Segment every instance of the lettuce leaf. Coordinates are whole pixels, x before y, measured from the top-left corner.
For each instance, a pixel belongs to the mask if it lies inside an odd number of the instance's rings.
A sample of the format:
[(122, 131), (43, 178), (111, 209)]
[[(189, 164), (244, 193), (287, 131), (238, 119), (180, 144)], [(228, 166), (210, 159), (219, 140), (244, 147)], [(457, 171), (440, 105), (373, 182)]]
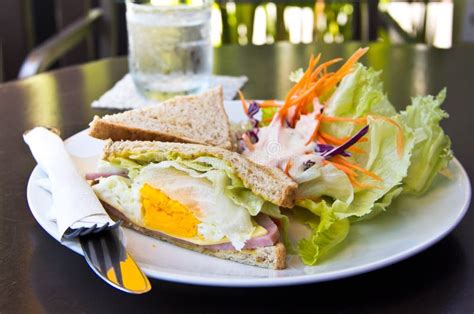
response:
[(290, 81), (295, 83), (299, 82), (304, 74), (304, 72), (303, 68), (300, 68), (290, 73), (289, 78)]
[[(332, 165), (329, 164), (322, 167), (314, 166), (303, 172), (299, 178), (298, 177), (294, 178), (299, 184), (297, 191), (297, 199), (308, 199), (317, 200), (324, 196), (328, 196), (346, 203), (350, 203), (354, 196), (354, 189), (346, 174)], [(312, 176), (307, 176), (309, 172)], [(300, 181), (304, 178), (304, 182)]]
[(375, 217), (379, 214), (385, 211), (386, 211), (387, 207), (391, 204), (393, 200), (401, 194), (403, 189), (401, 186), (397, 186), (385, 194), (382, 198), (376, 201), (373, 206), (370, 213), (365, 215), (361, 217), (351, 217), (350, 219), (351, 223), (353, 223), (371, 219)]
[[(325, 108), (326, 115), (331, 116), (355, 118), (363, 117), (369, 114), (386, 116), (390, 117), (396, 114), (396, 111), (384, 93), (383, 88), (383, 83), (380, 76), (381, 72), (364, 66), (360, 64), (357, 64), (354, 71), (343, 79), (337, 88), (327, 102)], [(349, 123), (344, 123), (333, 122), (329, 123), (323, 123), (321, 127), (323, 131), (327, 132), (334, 136), (341, 138), (347, 137), (355, 133), (357, 126)]]
[(371, 187), (362, 189), (355, 187), (353, 188), (346, 174), (339, 170), (326, 166), (319, 169), (319, 174), (314, 174), (314, 179), (300, 184), (297, 191), (297, 198), (316, 201), (329, 198), (335, 201), (346, 204), (346, 206), (338, 206), (333, 211), (335, 216), (340, 219), (356, 216), (360, 217), (371, 214), (374, 210), (378, 212), (389, 205), (395, 193), (384, 199), (385, 195), (400, 185), (408, 170), (411, 153), (414, 143), (414, 138), (410, 129), (402, 127), (403, 137), (403, 154), (399, 156), (397, 150), (397, 139), (400, 130), (394, 125), (384, 120), (368, 116), (369, 128), (368, 141), (359, 146), (367, 152), (363, 154), (354, 154), (348, 160), (375, 174), (384, 181), (380, 182), (367, 175), (361, 174), (357, 177), (358, 182)]
[(110, 166), (120, 169), (123, 169), (128, 171), (128, 176), (133, 179), (135, 177), (139, 174), (140, 170), (143, 166), (139, 163), (129, 159), (121, 157), (116, 157), (109, 161)]
[[(304, 222), (312, 229), (311, 234), (308, 238), (302, 239), (298, 244), (298, 252), (304, 263), (308, 265), (314, 265), (332, 249), (344, 240), (347, 236), (350, 226), (349, 219), (337, 219), (335, 212), (342, 209), (337, 207), (346, 207), (345, 203), (336, 200), (330, 207), (324, 199), (317, 203), (310, 200), (297, 201), (297, 205), (307, 209), (315, 215), (305, 215)], [(299, 213), (301, 218), (301, 207)]]
[(273, 117), (277, 112), (279, 108), (277, 107), (264, 107), (266, 108), (261, 108), (262, 116), (262, 118), (260, 122), (259, 121), (259, 126), (265, 126), (269, 125)]
[(442, 119), (448, 117), (448, 114), (440, 108), (446, 96), (446, 89), (443, 89), (436, 97), (430, 96), (412, 98), (412, 104), (400, 113), (400, 121), (406, 126), (414, 130), (415, 138), (415, 145), (412, 152), (411, 163), (406, 177), (403, 181), (404, 187), (404, 192), (420, 195), (424, 193), (429, 188), (438, 172), (446, 167), (452, 158), (451, 143), (450, 139), (444, 132), (439, 124)]
[(355, 154), (352, 158), (355, 162), (365, 169), (379, 176), (384, 181), (380, 182), (366, 175), (361, 175), (356, 179), (363, 184), (373, 186), (373, 188), (359, 189), (355, 192), (353, 201), (350, 204), (344, 214), (340, 215), (340, 219), (352, 216), (356, 216), (360, 217), (371, 213), (374, 209), (374, 204), (395, 187), (401, 184), (402, 180), (406, 176), (410, 162), (411, 153), (414, 143), (414, 138), (411, 130), (402, 126), (403, 138), (402, 156), (398, 156), (397, 145), (398, 128), (392, 124), (381, 119), (377, 119), (369, 116), (368, 121), (369, 125), (368, 142), (364, 143), (360, 147), (366, 150), (367, 154)]
[[(311, 235), (298, 243), (298, 252), (306, 264), (313, 265), (332, 248), (344, 240), (349, 229), (350, 221), (354, 222), (373, 217), (387, 208), (395, 197), (401, 193), (401, 182), (406, 175), (410, 164), (411, 151), (414, 144), (414, 137), (410, 129), (401, 126), (403, 134), (403, 152), (400, 157), (397, 151), (397, 140), (400, 130), (394, 125), (384, 120), (369, 116), (368, 120), (369, 126), (368, 141), (361, 146), (366, 152), (365, 154), (353, 154), (352, 161), (383, 179), (382, 183), (371, 177), (361, 174), (356, 179), (362, 184), (374, 187), (361, 189), (355, 188), (352, 194), (344, 193), (345, 185), (352, 187), (346, 175), (339, 170), (325, 167), (319, 169), (319, 173), (315, 172), (312, 181), (305, 177), (305, 182), (301, 183), (296, 194), (305, 199), (297, 201), (297, 205), (305, 208), (312, 212), (319, 220), (306, 222), (312, 229)], [(322, 175), (325, 169), (331, 171), (331, 175)], [(337, 186), (342, 187), (341, 191), (337, 191)]]

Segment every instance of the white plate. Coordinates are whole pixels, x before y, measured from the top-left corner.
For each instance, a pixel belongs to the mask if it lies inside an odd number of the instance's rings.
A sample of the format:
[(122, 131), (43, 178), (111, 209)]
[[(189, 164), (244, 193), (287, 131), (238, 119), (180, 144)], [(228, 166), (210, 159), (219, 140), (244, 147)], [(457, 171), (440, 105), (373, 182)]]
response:
[[(135, 258), (147, 275), (154, 278), (183, 283), (219, 286), (273, 286), (311, 283), (347, 277), (367, 272), (392, 264), (409, 257), (429, 247), (447, 235), (462, 219), (469, 205), (471, 193), (470, 182), (464, 169), (456, 159), (450, 163), (449, 169), (453, 177), (449, 179), (439, 174), (429, 192), (421, 197), (401, 196), (389, 207), (388, 211), (372, 220), (352, 225), (349, 235), (344, 244), (329, 257), (316, 266), (309, 267), (302, 264), (297, 257), (289, 257), (287, 269), (278, 271), (243, 265), (189, 251), (142, 235), (125, 228), (128, 252)], [(58, 239), (56, 224), (48, 219), (48, 213), (52, 200), (50, 194), (39, 187), (34, 181), (45, 176), (36, 166), (28, 182), (27, 195), (30, 208), (36, 220), (53, 238)], [(93, 171), (102, 147), (102, 141), (90, 138), (84, 130), (66, 140), (67, 148), (82, 172)], [(244, 118), (240, 106), (234, 102), (226, 102), (226, 109), (233, 122)], [(81, 255), (83, 253), (77, 243), (68, 242), (64, 245)]]

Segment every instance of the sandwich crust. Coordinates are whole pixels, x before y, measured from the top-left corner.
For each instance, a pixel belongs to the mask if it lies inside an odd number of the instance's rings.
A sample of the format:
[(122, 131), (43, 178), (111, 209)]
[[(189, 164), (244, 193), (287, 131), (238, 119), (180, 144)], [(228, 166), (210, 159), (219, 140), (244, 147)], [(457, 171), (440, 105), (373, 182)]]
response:
[(95, 116), (90, 124), (89, 135), (99, 139), (126, 140), (139, 140), (181, 142), (211, 145), (229, 149), (234, 149), (234, 143), (227, 115), (223, 106), (223, 92), (221, 86), (199, 95), (187, 96), (178, 96), (160, 104), (131, 110), (101, 117)]

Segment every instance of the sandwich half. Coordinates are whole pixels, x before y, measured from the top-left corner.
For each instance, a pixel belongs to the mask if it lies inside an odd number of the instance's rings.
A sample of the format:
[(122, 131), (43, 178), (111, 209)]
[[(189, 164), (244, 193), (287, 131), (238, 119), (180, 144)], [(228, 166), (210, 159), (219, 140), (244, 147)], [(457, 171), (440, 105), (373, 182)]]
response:
[(106, 145), (96, 174), (88, 179), (97, 179), (93, 188), (111, 216), (123, 220), (124, 225), (144, 234), (166, 241), (178, 246), (213, 256), (246, 264), (275, 269), (285, 269), (286, 249), (282, 242), (279, 227), (284, 224), (278, 220), (282, 218), (279, 207), (293, 207), (296, 184), (279, 169), (265, 167), (252, 162), (238, 154), (221, 148), (194, 144), (136, 141), (109, 141)]
[(120, 113), (101, 117), (95, 116), (90, 125), (89, 135), (98, 139), (127, 140), (140, 140), (191, 143), (212, 145), (228, 149), (233, 149), (233, 141), (228, 118), (223, 106), (223, 92), (221, 86), (198, 95), (176, 97), (157, 105), (135, 109)]

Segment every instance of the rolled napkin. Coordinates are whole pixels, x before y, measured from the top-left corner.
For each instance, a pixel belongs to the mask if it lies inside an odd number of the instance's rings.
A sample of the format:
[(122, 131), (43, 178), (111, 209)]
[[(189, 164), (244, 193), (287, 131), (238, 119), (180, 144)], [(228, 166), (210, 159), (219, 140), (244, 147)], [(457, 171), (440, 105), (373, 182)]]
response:
[(59, 233), (62, 239), (65, 232), (69, 227), (74, 229), (82, 227), (90, 227), (96, 223), (99, 228), (107, 223), (112, 224), (115, 223), (108, 215), (92, 189), (84, 178), (80, 175), (75, 166), (66, 149), (62, 140), (59, 136), (47, 129), (42, 127), (37, 127), (24, 134), (24, 140), (29, 146), (32, 153), (40, 168), (48, 175), (49, 181), (49, 186), (43, 182), (39, 184), (43, 186), (48, 186), (53, 196), (53, 216), (55, 216)]

